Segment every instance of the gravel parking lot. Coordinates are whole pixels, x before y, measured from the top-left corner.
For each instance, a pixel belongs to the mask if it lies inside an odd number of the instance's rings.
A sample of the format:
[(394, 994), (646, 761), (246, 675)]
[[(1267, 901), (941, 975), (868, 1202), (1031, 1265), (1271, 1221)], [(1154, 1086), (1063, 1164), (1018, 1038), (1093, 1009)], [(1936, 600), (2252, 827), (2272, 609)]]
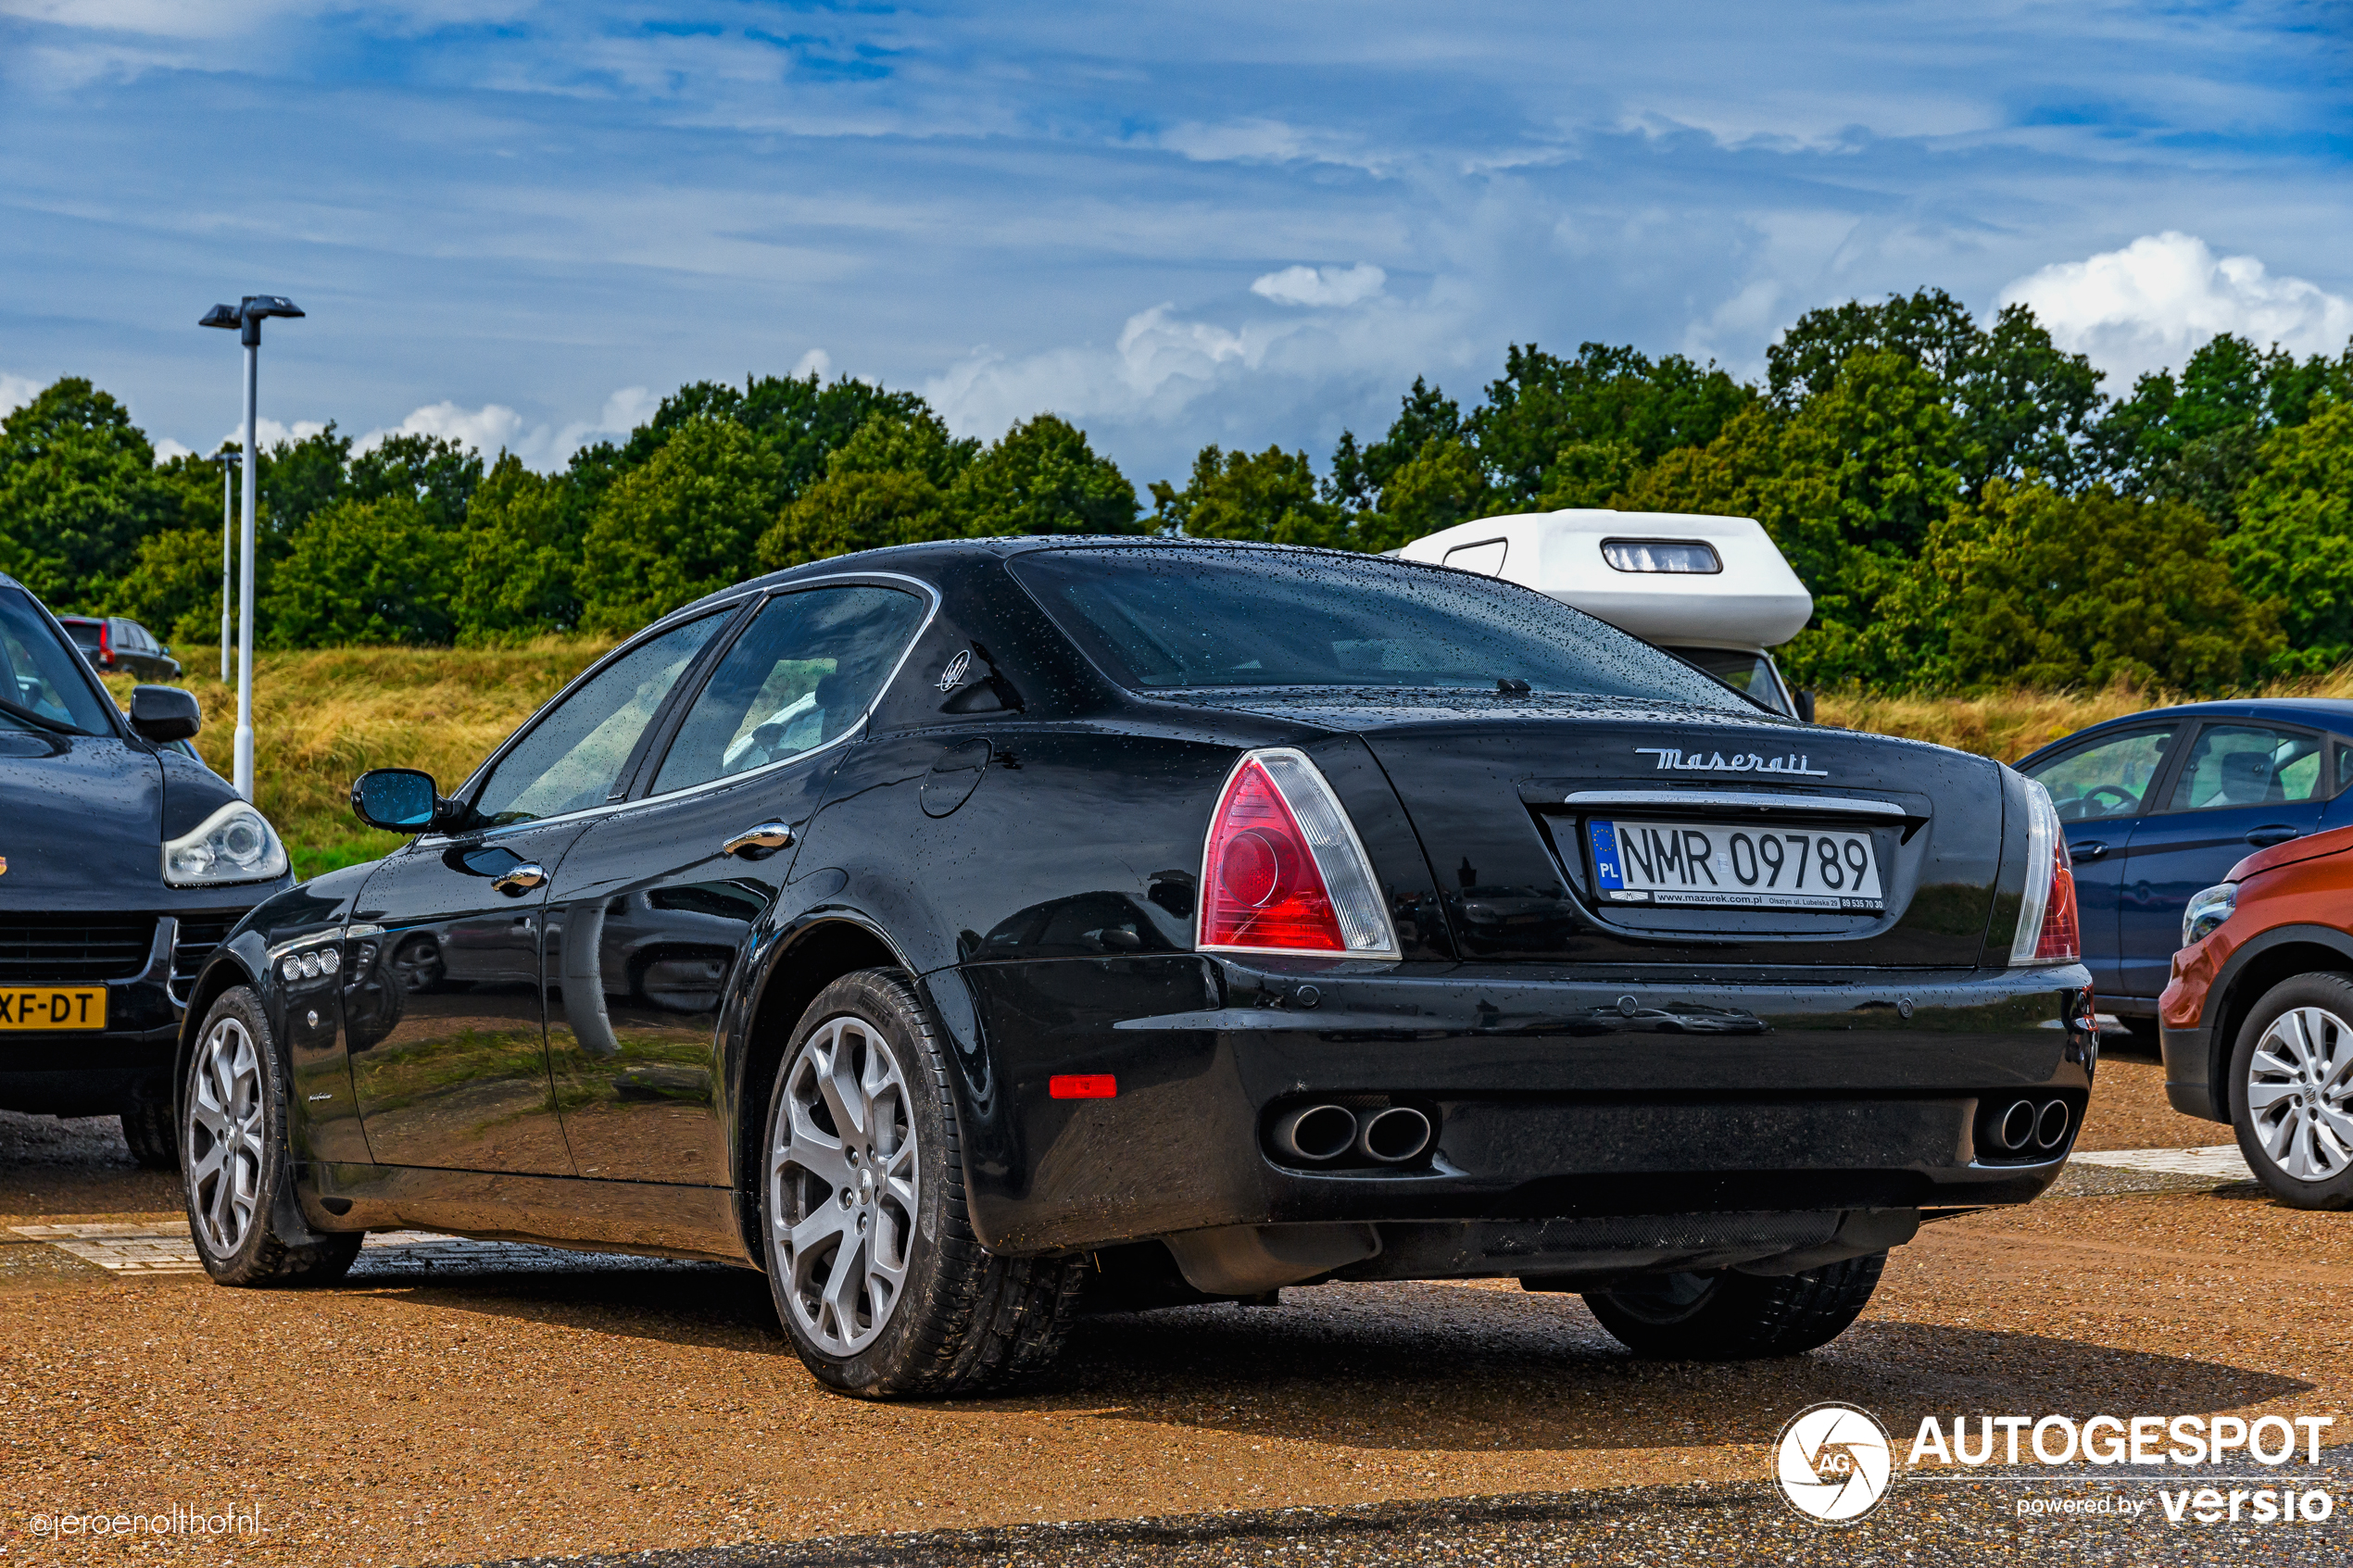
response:
[[(172, 1184), (132, 1168), (110, 1123), (0, 1117), (0, 1393), (10, 1417), (0, 1428), (0, 1551), (11, 1562), (200, 1554), (208, 1562), (433, 1564), (571, 1557), (668, 1563), (1563, 1562), (2343, 1561), (2350, 1545), (2342, 1518), (2262, 1531), (2096, 1514), (2020, 1520), (2020, 1497), (2150, 1497), (2154, 1481), (2074, 1468), (2018, 1477), (1905, 1477), (1861, 1524), (1831, 1531), (1794, 1515), (1768, 1485), (1768, 1446), (1790, 1415), (1821, 1399), (1862, 1405), (1906, 1444), (1924, 1415), (2337, 1414), (2333, 1439), (2350, 1438), (2344, 1329), (2353, 1273), (2353, 1217), (2293, 1213), (2229, 1177), (2079, 1162), (2057, 1193), (2028, 1210), (1941, 1222), (1898, 1253), (1866, 1319), (1822, 1353), (1729, 1368), (1632, 1361), (1576, 1300), (1497, 1284), (1339, 1286), (1285, 1292), (1280, 1307), (1205, 1309), (1086, 1322), (1053, 1376), (1012, 1397), (937, 1406), (867, 1406), (821, 1393), (786, 1349), (756, 1276), (713, 1267), (388, 1238), (337, 1288), (307, 1292), (224, 1291), (188, 1273), (110, 1266), (107, 1236), (71, 1251), (64, 1227), (160, 1235), (179, 1219)], [(2083, 1145), (2087, 1150), (2218, 1144), (2226, 1130), (2171, 1114), (2153, 1062), (2105, 1062)], [(42, 1532), (58, 1515), (164, 1514), (248, 1517), (258, 1534), (57, 1537)]]

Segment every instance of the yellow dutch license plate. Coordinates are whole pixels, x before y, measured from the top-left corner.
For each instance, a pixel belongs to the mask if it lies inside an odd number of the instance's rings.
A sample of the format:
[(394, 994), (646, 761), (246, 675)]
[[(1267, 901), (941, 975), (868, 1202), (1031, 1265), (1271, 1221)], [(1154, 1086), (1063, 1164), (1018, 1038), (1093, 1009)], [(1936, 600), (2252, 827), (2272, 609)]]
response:
[(0, 986), (0, 1030), (103, 1030), (107, 1023), (107, 990), (103, 986)]

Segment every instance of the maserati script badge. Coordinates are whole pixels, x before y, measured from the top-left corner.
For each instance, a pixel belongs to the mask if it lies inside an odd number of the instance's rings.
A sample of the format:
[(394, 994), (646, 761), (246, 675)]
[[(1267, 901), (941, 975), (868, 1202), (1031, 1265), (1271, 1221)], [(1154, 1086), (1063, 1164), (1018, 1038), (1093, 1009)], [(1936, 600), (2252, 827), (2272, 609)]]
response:
[(971, 663), (971, 655), (969, 651), (959, 651), (946, 665), (937, 681), (937, 686), (943, 693), (952, 691), (964, 681)]
[(1812, 769), (1809, 758), (1799, 753), (1772, 758), (1737, 752), (1729, 757), (1719, 751), (1712, 754), (1689, 753), (1671, 747), (1634, 747), (1635, 754), (1654, 756), (1657, 770), (1738, 773), (1755, 772), (1829, 777), (1829, 771)]

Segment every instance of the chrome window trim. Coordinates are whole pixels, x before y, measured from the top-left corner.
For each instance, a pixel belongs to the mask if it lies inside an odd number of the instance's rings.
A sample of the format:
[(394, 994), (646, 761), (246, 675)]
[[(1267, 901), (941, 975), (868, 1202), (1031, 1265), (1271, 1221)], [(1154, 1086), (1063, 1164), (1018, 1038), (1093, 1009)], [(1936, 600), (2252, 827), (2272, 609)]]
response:
[[(928, 599), (926, 612), (860, 717), (832, 739), (792, 757), (678, 789), (619, 802), (609, 801), (571, 812), (458, 835), (469, 841), (478, 838), (483, 842), (551, 824), (599, 819), (659, 803), (673, 802), (754, 779), (769, 771), (798, 764), (859, 736), (937, 616), (943, 600), (937, 587), (924, 580), (895, 572), (865, 571), (803, 580), (758, 594), (754, 616), (775, 597), (819, 587), (847, 585), (881, 581), (919, 590)], [(461, 785), (457, 797), (465, 796), (537, 720), (610, 663), (662, 633), (660, 621), (585, 671), (514, 732)], [(450, 835), (425, 833), (412, 840), (410, 847), (456, 842)], [(739, 613), (751, 597), (731, 606), (720, 606), (710, 614)]]
[(1618, 807), (1763, 809), (1797, 810), (1837, 815), (1862, 815), (1899, 819), (1913, 815), (1905, 808), (1893, 802), (1858, 797), (1832, 796), (1819, 797), (1760, 792), (1639, 790), (1574, 791), (1565, 797), (1564, 804), (1574, 807)]

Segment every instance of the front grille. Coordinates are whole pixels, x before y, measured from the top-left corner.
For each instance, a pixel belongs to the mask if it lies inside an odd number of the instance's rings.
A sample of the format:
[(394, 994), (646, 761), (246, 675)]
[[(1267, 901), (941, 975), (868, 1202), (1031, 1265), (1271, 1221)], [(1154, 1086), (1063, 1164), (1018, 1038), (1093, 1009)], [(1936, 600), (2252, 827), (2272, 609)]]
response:
[(225, 937), (245, 911), (178, 916), (178, 933), (171, 971), (174, 991), (180, 991), (197, 975), (212, 952)]
[(144, 970), (153, 941), (157, 918), (154, 914), (98, 915), (70, 913), (33, 918), (20, 915), (0, 916), (0, 983), (83, 983), (134, 977)]

